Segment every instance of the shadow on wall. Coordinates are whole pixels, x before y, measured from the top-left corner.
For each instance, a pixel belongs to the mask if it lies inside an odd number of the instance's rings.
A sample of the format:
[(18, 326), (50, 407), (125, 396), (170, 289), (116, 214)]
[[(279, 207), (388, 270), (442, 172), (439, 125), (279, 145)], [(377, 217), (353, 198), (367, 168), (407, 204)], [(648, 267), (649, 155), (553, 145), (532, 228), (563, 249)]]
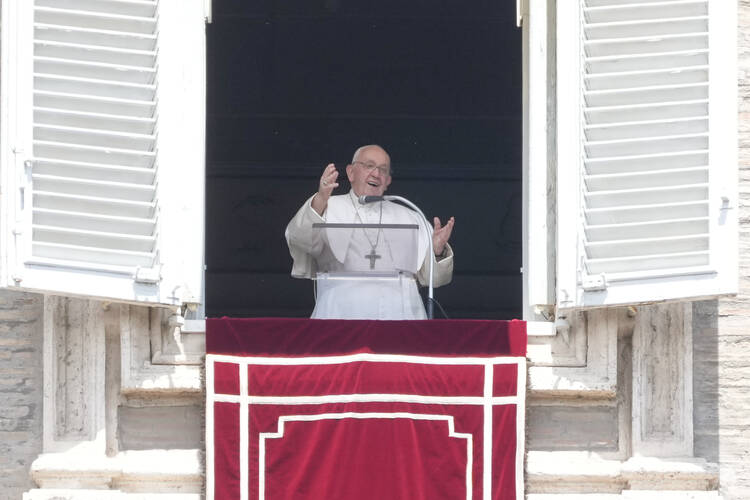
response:
[(718, 322), (719, 308), (717, 300), (693, 302), (693, 398), (694, 452), (695, 456), (704, 458), (710, 462), (719, 463), (719, 420), (718, 409), (719, 383)]

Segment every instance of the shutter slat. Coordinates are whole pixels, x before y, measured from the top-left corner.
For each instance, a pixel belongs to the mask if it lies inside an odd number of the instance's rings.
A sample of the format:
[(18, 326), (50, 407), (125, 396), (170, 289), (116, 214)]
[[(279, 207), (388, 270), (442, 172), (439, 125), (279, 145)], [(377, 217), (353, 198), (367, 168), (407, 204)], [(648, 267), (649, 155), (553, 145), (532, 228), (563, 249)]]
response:
[(81, 212), (94, 214), (120, 216), (129, 216), (139, 218), (150, 218), (154, 217), (155, 203), (141, 202), (129, 200), (119, 200), (90, 196), (70, 195), (53, 192), (34, 191), (34, 208), (41, 208), (74, 212)]
[[(617, 6), (633, 4), (639, 4), (639, 5), (651, 3), (665, 3), (665, 0), (586, 0), (586, 6), (591, 7), (613, 6)], [(669, 1), (685, 1), (683, 0), (666, 0)]]
[(57, 74), (69, 77), (105, 81), (125, 82), (139, 84), (152, 84), (155, 76), (155, 68), (146, 68), (135, 66), (125, 66), (117, 64), (110, 64), (42, 57), (35, 57), (35, 71), (39, 74), (45, 74), (50, 75)]
[(618, 38), (630, 38), (690, 33), (704, 31), (708, 21), (708, 16), (697, 16), (693, 17), (676, 17), (665, 19), (628, 21), (608, 23), (601, 23), (594, 25), (589, 25), (585, 31), (587, 40), (604, 40)]
[(697, 202), (707, 199), (708, 185), (699, 184), (683, 186), (679, 185), (668, 187), (614, 191), (586, 192), (585, 197), (587, 208), (608, 208), (652, 204), (686, 202)]
[(700, 218), (708, 215), (708, 204), (705, 200), (697, 202), (667, 203), (644, 204), (629, 206), (620, 206), (601, 208), (592, 208), (585, 210), (586, 222), (591, 225), (623, 224), (653, 222), (686, 218)]
[(154, 34), (156, 27), (156, 19), (152, 17), (146, 17), (106, 14), (94, 11), (77, 10), (70, 10), (46, 7), (36, 7), (34, 20), (39, 23), (56, 25), (66, 27), (76, 27), (121, 32), (144, 34)]
[(669, 68), (661, 70), (635, 71), (592, 75), (586, 78), (586, 89), (591, 90), (606, 90), (639, 88), (668, 85), (677, 86), (705, 82), (708, 77), (708, 66), (689, 68)]
[(589, 57), (605, 57), (625, 55), (638, 55), (658, 53), (663, 54), (674, 52), (681, 52), (698, 49), (703, 49), (707, 46), (708, 36), (704, 33), (689, 33), (683, 34), (617, 39), (599, 40), (586, 43), (584, 49)]
[(602, 141), (589, 141), (584, 144), (587, 155), (591, 158), (602, 158), (621, 157), (636, 152), (640, 154), (656, 154), (682, 151), (687, 150), (699, 150), (708, 148), (708, 133), (701, 134), (690, 134), (674, 136), (656, 137)]
[(42, 7), (47, 7), (72, 10), (77, 10), (94, 11), (112, 14), (141, 17), (151, 17), (155, 15), (156, 11), (156, 1), (132, 0), (36, 0), (36, 5)]
[(599, 158), (595, 159), (591, 158), (585, 159), (584, 164), (586, 171), (590, 174), (598, 174), (655, 170), (674, 168), (681, 168), (696, 167), (708, 164), (708, 152), (704, 150), (686, 150), (677, 152), (653, 154), (631, 154), (618, 157)]
[(106, 48), (117, 48), (133, 50), (153, 51), (156, 46), (156, 35), (152, 34), (128, 33), (94, 29), (87, 27), (62, 27), (58, 25), (35, 22), (34, 37), (38, 41), (51, 41), (100, 46)]
[(708, 116), (708, 100), (695, 100), (693, 101), (682, 101), (665, 104), (651, 104), (622, 106), (600, 107), (586, 110), (586, 121), (590, 126), (600, 124), (607, 124), (630, 123), (635, 122), (674, 119), (690, 117)]
[(674, 275), (689, 272), (698, 272), (702, 270), (695, 267), (709, 265), (709, 251), (693, 252), (659, 254), (623, 258), (601, 259), (589, 259), (586, 263), (586, 268), (589, 274), (607, 274), (608, 281), (613, 281), (620, 277), (612, 273), (628, 273), (635, 279), (642, 279), (648, 277), (640, 271), (658, 271), (658, 275), (663, 275), (668, 268)]
[(662, 53), (611, 56), (586, 59), (587, 74), (593, 74), (658, 69), (674, 67), (687, 67), (702, 66), (708, 64), (708, 50), (692, 50), (662, 54)]
[(641, 2), (629, 4), (611, 6), (591, 7), (584, 9), (584, 15), (588, 23), (604, 23), (631, 20), (645, 21), (675, 17), (685, 17), (704, 16), (708, 14), (707, 0), (685, 0), (681, 1), (651, 2), (645, 3)]
[(674, 85), (654, 86), (628, 89), (606, 90), (596, 90), (584, 92), (584, 96), (587, 106), (592, 107), (650, 103), (659, 104), (665, 104), (671, 101), (679, 101), (703, 99), (708, 99), (708, 82), (685, 85)]
[(149, 268), (153, 266), (155, 261), (155, 254), (146, 252), (120, 251), (94, 247), (71, 245), (43, 242), (34, 242), (32, 246), (32, 254), (36, 257), (55, 259), (49, 264), (69, 266), (73, 260), (81, 265), (93, 269), (98, 269), (93, 264), (111, 265), (116, 269), (142, 267)]
[(593, 242), (649, 238), (656, 234), (664, 236), (681, 236), (702, 234), (707, 235), (709, 231), (709, 220), (706, 216), (701, 218), (678, 219), (615, 224), (586, 225), (585, 230), (588, 241)]
[(57, 192), (63, 194), (76, 194), (85, 195), (95, 191), (98, 196), (120, 200), (150, 202), (154, 200), (155, 189), (154, 185), (144, 185), (90, 180), (34, 174), (33, 178), (34, 186), (41, 191)]
[(152, 118), (141, 118), (118, 115), (102, 114), (86, 112), (69, 111), (61, 109), (34, 107), (34, 123), (41, 125), (53, 125), (81, 129), (95, 129), (119, 132), (128, 132), (143, 135), (153, 135), (156, 121)]
[(589, 259), (632, 257), (652, 255), (656, 253), (676, 253), (702, 251), (708, 250), (708, 234), (696, 236), (657, 237), (629, 240), (618, 239), (607, 241), (588, 242), (585, 247)]
[(149, 253), (153, 252), (155, 243), (155, 237), (130, 234), (125, 234), (65, 228), (53, 226), (45, 226), (33, 224), (32, 228), (34, 235), (33, 240), (38, 243), (50, 243), (66, 245), (85, 246), (118, 251), (123, 251)]
[(97, 146), (110, 149), (130, 150), (140, 152), (154, 151), (155, 135), (128, 133), (113, 131), (56, 126), (52, 126), (36, 123), (34, 140), (53, 142), (62, 142), (73, 145), (80, 145)]
[(61, 110), (85, 113), (100, 113), (104, 114), (139, 118), (154, 119), (155, 101), (143, 101), (127, 99), (86, 95), (79, 95), (55, 92), (37, 91), (34, 94), (34, 105), (43, 108), (53, 108)]
[(106, 164), (115, 166), (152, 167), (155, 161), (155, 153), (147, 151), (138, 151), (91, 146), (81, 145), (76, 145), (46, 141), (34, 141), (35, 156), (51, 158), (57, 158), (68, 161)]
[(40, 157), (35, 159), (34, 166), (34, 173), (44, 175), (106, 181), (153, 185), (155, 181), (155, 170), (150, 168), (116, 167), (109, 165), (91, 163), (71, 162), (58, 159), (49, 159)]
[(644, 138), (653, 138), (704, 133), (708, 131), (708, 116), (690, 118), (647, 121), (600, 125), (593, 125), (585, 127), (585, 136), (588, 141), (607, 141)]
[(115, 216), (58, 210), (44, 209), (37, 208), (34, 212), (32, 224), (90, 231), (107, 232), (116, 229), (123, 233), (144, 236), (153, 236), (156, 225), (155, 219), (141, 219), (130, 217)]
[(155, 63), (156, 55), (154, 51), (134, 50), (104, 47), (88, 44), (56, 42), (52, 41), (36, 41), (35, 46), (35, 56), (59, 59), (68, 59), (78, 61), (96, 62), (119, 65), (153, 68)]
[(102, 80), (89, 79), (51, 74), (35, 73), (34, 77), (35, 89), (45, 91), (67, 93), (76, 95), (105, 97), (143, 101), (153, 101), (155, 97), (155, 84), (138, 84), (126, 82), (117, 82)]
[(679, 176), (682, 182), (690, 184), (704, 184), (708, 182), (708, 166), (697, 168), (652, 171), (583, 176), (588, 192), (635, 189), (673, 186), (675, 177)]

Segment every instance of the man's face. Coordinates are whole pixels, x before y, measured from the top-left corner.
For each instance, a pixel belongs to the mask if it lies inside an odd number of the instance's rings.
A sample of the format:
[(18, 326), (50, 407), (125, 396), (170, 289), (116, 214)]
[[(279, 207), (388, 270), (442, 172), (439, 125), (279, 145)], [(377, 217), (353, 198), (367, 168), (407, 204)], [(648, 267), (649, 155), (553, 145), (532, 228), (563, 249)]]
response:
[(390, 159), (388, 155), (384, 150), (374, 147), (370, 147), (360, 152), (360, 153), (346, 169), (347, 175), (356, 196), (382, 196), (391, 182), (390, 167)]

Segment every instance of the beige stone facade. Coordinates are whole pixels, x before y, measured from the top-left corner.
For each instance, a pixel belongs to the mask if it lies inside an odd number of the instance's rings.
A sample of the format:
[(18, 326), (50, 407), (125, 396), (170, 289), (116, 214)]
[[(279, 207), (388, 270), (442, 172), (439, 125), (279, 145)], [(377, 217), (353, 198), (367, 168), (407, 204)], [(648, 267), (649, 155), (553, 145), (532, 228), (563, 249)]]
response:
[[(529, 500), (618, 499), (750, 499), (750, 196), (750, 0), (739, 0), (740, 245), (740, 294), (721, 300), (593, 310), (572, 315), (554, 337), (531, 337), (527, 434), (527, 491)], [(203, 404), (201, 356), (205, 341), (201, 333), (180, 332), (167, 310), (7, 291), (0, 292), (0, 499), (123, 498), (199, 499), (203, 490)]]
[(36, 294), (4, 292), (0, 294), (0, 498), (20, 498), (21, 494), (33, 486), (29, 473), (31, 463), (42, 452), (42, 414), (43, 410), (42, 393), (42, 297)]
[[(696, 359), (700, 366), (696, 367), (695, 380), (710, 381), (714, 375), (715, 384), (702, 387), (701, 397), (712, 400), (713, 415), (698, 408), (695, 415), (696, 429), (700, 436), (695, 448), (720, 465), (720, 489), (726, 499), (750, 499), (750, 399), (750, 1), (740, 0), (738, 14), (739, 147), (740, 252), (739, 269), (740, 278), (739, 293), (736, 297), (720, 300), (717, 306), (709, 304), (711, 323), (705, 331), (697, 332), (694, 338), (703, 351), (696, 350)], [(710, 456), (709, 451), (699, 448), (707, 444), (714, 456)]]

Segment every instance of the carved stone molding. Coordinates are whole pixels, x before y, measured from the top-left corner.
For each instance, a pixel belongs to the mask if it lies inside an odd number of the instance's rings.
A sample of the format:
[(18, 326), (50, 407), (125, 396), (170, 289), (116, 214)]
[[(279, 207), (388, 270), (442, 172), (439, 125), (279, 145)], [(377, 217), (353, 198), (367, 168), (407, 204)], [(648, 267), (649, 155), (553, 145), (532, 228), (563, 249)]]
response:
[(633, 454), (656, 457), (693, 456), (692, 349), (692, 303), (673, 303), (647, 306), (639, 308), (633, 338)]
[[(169, 330), (165, 330), (166, 314), (169, 310), (144, 306), (120, 304), (112, 307), (117, 307), (121, 342), (121, 391), (128, 396), (134, 393), (187, 393), (198, 394), (202, 390), (201, 369), (190, 357), (202, 358), (204, 352), (199, 355), (195, 352), (181, 360), (173, 355), (170, 364), (157, 364), (165, 361), (165, 350), (180, 349), (171, 344), (169, 338)], [(197, 346), (204, 346), (203, 342), (199, 338)]]
[(150, 308), (151, 326), (150, 325), (151, 359), (152, 364), (179, 365), (201, 365), (205, 356), (205, 332), (187, 332), (184, 326), (185, 320), (173, 310), (161, 308)]
[(103, 314), (103, 306), (101, 302), (69, 297), (45, 296), (44, 304), (44, 452), (58, 452), (84, 448), (88, 450), (104, 453), (105, 439), (105, 411), (104, 402), (105, 380), (105, 340)]
[[(629, 321), (625, 310), (621, 309), (604, 308), (573, 313), (567, 319), (571, 325), (566, 338), (561, 331), (550, 342), (543, 339), (534, 339), (535, 347), (529, 346), (529, 355), (531, 362), (529, 372), (529, 385), (533, 396), (570, 396), (614, 399), (616, 393), (617, 381), (617, 345), (618, 333)], [(547, 352), (548, 356), (540, 358), (540, 352)]]
[(587, 349), (586, 314), (581, 311), (574, 311), (564, 318), (567, 328), (558, 328), (556, 335), (550, 337), (534, 336), (529, 336), (527, 352), (533, 366), (585, 367), (586, 363)]

